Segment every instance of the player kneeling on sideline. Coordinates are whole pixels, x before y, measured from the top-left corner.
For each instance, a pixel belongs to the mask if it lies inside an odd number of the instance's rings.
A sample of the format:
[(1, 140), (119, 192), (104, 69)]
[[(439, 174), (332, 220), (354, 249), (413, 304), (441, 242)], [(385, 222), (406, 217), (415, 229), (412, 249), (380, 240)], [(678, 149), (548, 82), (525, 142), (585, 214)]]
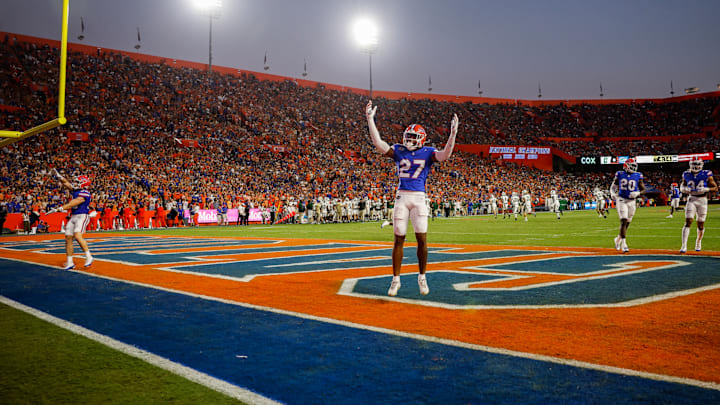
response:
[(687, 250), (687, 242), (694, 216), (697, 220), (697, 234), (695, 246), (695, 251), (701, 251), (701, 244), (704, 233), (704, 224), (707, 216), (708, 200), (708, 196), (709, 192), (716, 192), (718, 188), (714, 180), (711, 170), (703, 170), (703, 161), (697, 157), (690, 161), (690, 169), (684, 172), (682, 182), (679, 189), (683, 194), (689, 194), (685, 210), (685, 224), (682, 230), (682, 240), (680, 253), (685, 253)]
[(91, 266), (93, 259), (86, 242), (82, 236), (89, 222), (89, 205), (91, 201), (91, 194), (87, 189), (91, 183), (90, 179), (84, 175), (80, 175), (75, 177), (72, 183), (67, 180), (54, 169), (54, 173), (58, 178), (63, 186), (72, 192), (72, 200), (58, 208), (51, 209), (48, 214), (69, 209), (71, 210), (71, 216), (65, 228), (65, 245), (67, 260), (64, 269), (69, 270), (75, 267), (73, 260), (73, 239), (75, 239), (85, 253), (85, 267)]
[(626, 234), (627, 230), (636, 210), (636, 198), (643, 194), (645, 190), (642, 173), (638, 172), (638, 165), (634, 158), (628, 158), (624, 164), (624, 170), (616, 172), (613, 182), (610, 188), (611, 194), (616, 200), (617, 211), (620, 219), (620, 225), (619, 234), (614, 240), (616, 250), (621, 250), (625, 253), (629, 251), (626, 241)]
[(389, 296), (395, 296), (401, 286), (400, 275), (403, 253), (403, 248), (409, 218), (412, 222), (417, 242), (417, 254), (419, 270), (418, 283), (420, 292), (423, 296), (429, 293), (429, 289), (425, 275), (427, 263), (427, 232), (429, 211), (426, 202), (426, 189), (425, 185), (432, 163), (447, 160), (451, 155), (453, 150), (459, 122), (456, 114), (452, 117), (450, 135), (444, 149), (439, 151), (432, 147), (425, 147), (426, 133), (423, 127), (417, 124), (409, 125), (403, 135), (403, 145), (395, 144), (391, 146), (381, 139), (374, 120), (377, 107), (372, 107), (372, 101), (368, 101), (365, 111), (371, 140), (378, 151), (396, 162), (399, 181), (393, 215), (394, 243), (392, 255), (393, 278), (388, 292)]

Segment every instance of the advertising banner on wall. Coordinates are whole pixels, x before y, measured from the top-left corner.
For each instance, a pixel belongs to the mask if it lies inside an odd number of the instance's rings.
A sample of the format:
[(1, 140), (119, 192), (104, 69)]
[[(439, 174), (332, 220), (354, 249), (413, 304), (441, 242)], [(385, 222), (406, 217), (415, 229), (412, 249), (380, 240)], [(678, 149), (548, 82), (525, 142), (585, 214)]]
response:
[[(696, 157), (706, 161), (713, 160), (713, 152), (705, 152), (703, 153), (696, 153), (672, 155), (639, 155), (635, 157), (636, 161), (641, 164), (675, 163), (682, 162), (688, 162)], [(623, 164), (630, 156), (600, 156), (600, 164)]]
[[(213, 209), (199, 210), (198, 224), (218, 224), (217, 210)], [(262, 218), (260, 210), (256, 208), (252, 208), (249, 213), (248, 222), (262, 222)], [(229, 209), (227, 213), (227, 219), (228, 223), (236, 223), (238, 220), (238, 209)]]

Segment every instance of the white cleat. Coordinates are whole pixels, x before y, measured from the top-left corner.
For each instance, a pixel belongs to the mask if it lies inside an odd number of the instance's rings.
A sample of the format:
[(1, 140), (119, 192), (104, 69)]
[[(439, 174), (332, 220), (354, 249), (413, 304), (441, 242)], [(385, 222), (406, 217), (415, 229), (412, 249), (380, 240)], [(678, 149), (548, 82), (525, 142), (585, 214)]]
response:
[(391, 296), (396, 296), (398, 291), (401, 286), (401, 282), (399, 280), (397, 281), (393, 280), (391, 283), (391, 285), (388, 291), (388, 295)]
[(623, 254), (624, 253), (628, 253), (629, 252), (629, 248), (626, 246), (625, 245), (622, 249)]
[(668, 219), (672, 219), (673, 217), (673, 215), (669, 215), (664, 218)]
[(391, 224), (390, 223), (390, 222), (386, 220), (387, 221), (385, 221), (381, 224), (381, 228), (383, 228)]
[(618, 251), (622, 250), (621, 249), (621, 241), (620, 236), (617, 236), (614, 240), (615, 249)]
[(88, 260), (87, 258), (84, 264), (84, 267), (90, 267), (94, 260), (93, 256), (92, 258), (91, 256)]
[(418, 280), (419, 290), (421, 295), (425, 295), (429, 294), (429, 289), (426, 278), (425, 277), (421, 278), (419, 276)]
[(695, 245), (695, 251), (699, 252), (700, 250), (701, 252), (701, 241), (697, 241)]
[(70, 270), (74, 268), (75, 267), (74, 263), (67, 263), (64, 268), (64, 270)]
[(682, 247), (679, 251), (679, 253), (683, 254), (686, 253), (687, 249), (686, 247)]

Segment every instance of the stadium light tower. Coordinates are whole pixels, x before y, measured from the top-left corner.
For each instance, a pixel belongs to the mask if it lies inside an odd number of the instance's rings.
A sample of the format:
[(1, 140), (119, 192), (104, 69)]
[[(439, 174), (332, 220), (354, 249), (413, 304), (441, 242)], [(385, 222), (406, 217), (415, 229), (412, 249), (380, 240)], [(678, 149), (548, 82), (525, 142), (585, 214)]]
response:
[(213, 19), (218, 19), (220, 16), (220, 12), (222, 5), (221, 0), (193, 0), (193, 4), (196, 9), (203, 15), (208, 16), (209, 22), (209, 61), (208, 65), (210, 73), (212, 70), (212, 23)]
[(363, 17), (356, 20), (353, 25), (353, 35), (357, 44), (358, 44), (363, 52), (367, 52), (369, 56), (369, 96), (371, 100), (373, 98), (372, 75), (372, 54), (377, 50), (379, 39), (379, 31), (377, 26), (374, 21), (366, 17)]

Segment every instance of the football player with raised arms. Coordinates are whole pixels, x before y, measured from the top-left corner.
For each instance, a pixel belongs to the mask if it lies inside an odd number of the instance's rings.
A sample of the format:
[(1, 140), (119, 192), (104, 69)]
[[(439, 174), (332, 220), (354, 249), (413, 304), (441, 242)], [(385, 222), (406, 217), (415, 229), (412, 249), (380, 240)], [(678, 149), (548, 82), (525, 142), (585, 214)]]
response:
[(704, 233), (704, 225), (707, 216), (708, 200), (708, 194), (711, 192), (717, 192), (718, 187), (713, 177), (712, 171), (703, 169), (703, 161), (696, 157), (690, 161), (690, 166), (689, 170), (685, 171), (682, 176), (682, 182), (678, 190), (684, 194), (689, 194), (686, 205), (685, 212), (685, 223), (682, 229), (682, 237), (680, 253), (685, 253), (687, 250), (687, 242), (693, 220), (696, 217), (697, 225), (697, 233), (695, 247), (695, 251), (701, 251), (701, 244)]
[(64, 269), (69, 270), (75, 267), (73, 260), (73, 239), (75, 239), (85, 253), (85, 261), (84, 266), (87, 267), (92, 264), (93, 258), (86, 242), (82, 235), (84, 233), (89, 222), (89, 205), (91, 201), (91, 195), (88, 189), (91, 183), (90, 179), (85, 175), (79, 175), (74, 178), (72, 182), (69, 181), (54, 169), (53, 170), (54, 174), (60, 181), (63, 186), (71, 191), (72, 195), (72, 200), (57, 208), (52, 209), (48, 213), (60, 212), (71, 209), (71, 216), (65, 228), (65, 247), (67, 260)]
[(427, 246), (428, 208), (425, 202), (426, 194), (426, 182), (432, 163), (448, 160), (453, 150), (459, 123), (458, 116), (454, 114), (451, 121), (449, 138), (443, 150), (438, 150), (433, 147), (425, 146), (426, 133), (423, 127), (417, 124), (409, 125), (403, 134), (403, 143), (390, 146), (382, 140), (374, 120), (377, 108), (369, 100), (365, 110), (370, 136), (373, 144), (380, 153), (394, 160), (396, 164), (399, 181), (393, 215), (394, 243), (392, 254), (393, 277), (387, 295), (395, 296), (401, 286), (400, 277), (403, 253), (403, 249), (409, 219), (412, 223), (417, 242), (417, 254), (419, 271), (418, 282), (420, 293), (424, 295), (430, 293), (425, 273), (427, 264)]
[(638, 172), (638, 165), (634, 158), (628, 158), (623, 165), (623, 170), (616, 172), (613, 182), (610, 188), (611, 195), (616, 199), (617, 212), (620, 219), (619, 235), (614, 239), (616, 250), (621, 250), (625, 253), (629, 252), (626, 240), (627, 229), (632, 221), (636, 208), (636, 198), (645, 193), (645, 188), (642, 173)]

